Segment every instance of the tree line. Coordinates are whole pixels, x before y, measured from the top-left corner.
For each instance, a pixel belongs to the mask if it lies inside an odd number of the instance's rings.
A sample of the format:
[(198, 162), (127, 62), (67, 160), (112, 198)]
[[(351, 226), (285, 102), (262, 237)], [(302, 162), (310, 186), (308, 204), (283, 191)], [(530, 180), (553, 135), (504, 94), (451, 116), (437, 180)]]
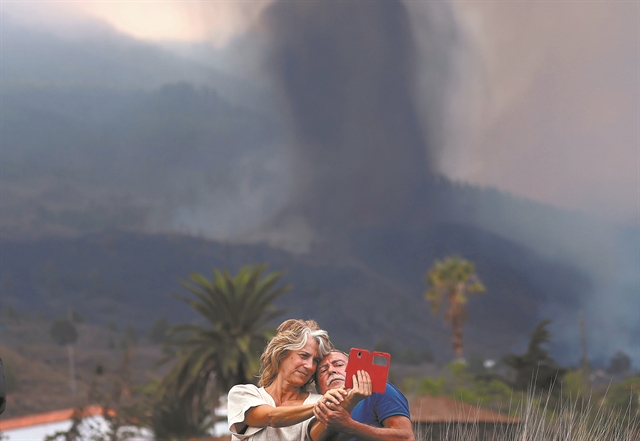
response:
[[(168, 367), (166, 374), (133, 391), (128, 388), (130, 372), (128, 366), (132, 356), (130, 348), (136, 333), (126, 343), (121, 367), (118, 393), (107, 399), (97, 392), (96, 383), (103, 372), (97, 368), (90, 392), (91, 397), (105, 406), (105, 412), (117, 410), (118, 418), (106, 413), (113, 427), (121, 427), (132, 418), (152, 429), (157, 439), (168, 439), (203, 436), (216, 420), (215, 406), (234, 384), (254, 383), (259, 369), (259, 357), (266, 343), (274, 334), (273, 321), (287, 311), (276, 307), (276, 300), (292, 289), (290, 284), (282, 284), (283, 272), (267, 272), (267, 264), (244, 266), (234, 276), (227, 270), (212, 269), (212, 278), (193, 272), (180, 284), (188, 294), (174, 294), (175, 298), (185, 303), (200, 316), (201, 322), (171, 326), (165, 319), (156, 321), (148, 336), (158, 342), (163, 341), (165, 357), (158, 362), (158, 367)], [(425, 299), (430, 305), (434, 314), (444, 309), (444, 317), (452, 328), (452, 347), (456, 357), (451, 369), (458, 378), (463, 378), (466, 366), (463, 356), (464, 338), (462, 328), (469, 315), (467, 304), (469, 295), (484, 293), (486, 289), (471, 262), (456, 255), (435, 262), (423, 277), (426, 285)], [(557, 365), (543, 346), (550, 342), (549, 319), (537, 324), (531, 335), (526, 353), (508, 355), (502, 360), (515, 374), (511, 380), (496, 375), (477, 378), (486, 383), (491, 390), (502, 390), (551, 392), (568, 372), (567, 368)], [(73, 323), (81, 319), (71, 310), (69, 316), (55, 320), (51, 325), (50, 334), (56, 343), (69, 348), (70, 374), (70, 389), (75, 394), (73, 348), (78, 336)], [(441, 380), (426, 379), (416, 386), (422, 392), (442, 392)], [(137, 393), (138, 400), (121, 400), (130, 396)]]

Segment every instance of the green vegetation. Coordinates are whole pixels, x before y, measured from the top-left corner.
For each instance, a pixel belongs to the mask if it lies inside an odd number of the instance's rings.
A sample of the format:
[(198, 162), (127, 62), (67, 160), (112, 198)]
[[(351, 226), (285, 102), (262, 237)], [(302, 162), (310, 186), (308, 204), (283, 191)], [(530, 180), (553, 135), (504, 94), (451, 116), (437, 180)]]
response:
[[(493, 439), (503, 441), (520, 440), (550, 440), (571, 439), (577, 441), (629, 441), (636, 439), (640, 424), (640, 376), (631, 377), (610, 387), (605, 385), (585, 391), (581, 370), (569, 371), (563, 380), (548, 390), (532, 387), (526, 390), (513, 389), (506, 380), (470, 373), (466, 363), (455, 361), (445, 366), (441, 375), (436, 378), (406, 378), (401, 387), (408, 396), (417, 395), (447, 396), (458, 401), (505, 413), (521, 421), (514, 433), (504, 433)], [(475, 439), (472, 435), (478, 427), (465, 427), (451, 423), (446, 429), (449, 434), (446, 440), (455, 441), (465, 439)], [(428, 440), (423, 428), (416, 426), (416, 440)], [(529, 381), (532, 386), (536, 383)]]
[(183, 410), (184, 400), (175, 395), (175, 390), (169, 390), (167, 394), (160, 397), (157, 392), (160, 387), (161, 379), (153, 379), (138, 390), (145, 396), (135, 415), (143, 414), (147, 416), (145, 423), (151, 429), (158, 440), (172, 440), (203, 437), (208, 437), (213, 423), (212, 414), (212, 401), (201, 400), (195, 404), (197, 408), (192, 412), (198, 415), (198, 420), (194, 423), (191, 419), (191, 415)]
[(510, 354), (504, 358), (504, 362), (515, 371), (515, 379), (513, 382), (514, 389), (524, 391), (532, 387), (537, 390), (548, 391), (553, 389), (554, 384), (558, 383), (566, 372), (566, 369), (559, 367), (541, 345), (550, 342), (550, 334), (546, 327), (551, 321), (547, 319), (538, 324), (530, 335), (530, 341), (526, 353), (519, 355)]
[(627, 413), (630, 415), (640, 415), (640, 375), (636, 375), (636, 376), (625, 379), (613, 385), (606, 394), (606, 404), (619, 412)]
[(475, 272), (475, 265), (469, 261), (458, 257), (448, 257), (441, 261), (436, 261), (423, 278), (429, 288), (425, 294), (426, 300), (431, 303), (432, 310), (434, 314), (438, 312), (443, 301), (448, 302), (448, 307), (445, 313), (445, 319), (451, 324), (453, 332), (453, 348), (458, 359), (462, 359), (463, 343), (464, 345), (462, 326), (467, 320), (468, 314), (466, 306), (467, 300), (467, 294), (472, 294), (484, 292), (485, 288)]
[(495, 405), (511, 400), (515, 394), (521, 394), (531, 390), (556, 396), (561, 389), (575, 397), (585, 395), (582, 372), (578, 371), (568, 376), (565, 390), (558, 386), (568, 370), (557, 365), (542, 345), (550, 342), (551, 333), (546, 328), (550, 321), (544, 320), (536, 326), (531, 334), (527, 352), (521, 355), (509, 354), (503, 358), (504, 365), (512, 372), (500, 374), (494, 369), (490, 371), (470, 364), (462, 360), (453, 361), (445, 366), (445, 375), (436, 379), (428, 378), (420, 379), (410, 378), (404, 383), (405, 390), (409, 393), (436, 395), (448, 395), (454, 398), (460, 398), (467, 402)]
[[(629, 441), (636, 439), (640, 426), (640, 376), (630, 377), (613, 385), (605, 384), (591, 386), (581, 369), (571, 369), (558, 366), (542, 346), (550, 342), (551, 336), (547, 328), (550, 320), (544, 320), (536, 326), (531, 334), (527, 352), (519, 355), (509, 354), (503, 358), (503, 364), (489, 369), (478, 369), (463, 361), (455, 361), (444, 366), (439, 376), (422, 378), (406, 377), (401, 388), (409, 395), (447, 396), (458, 401), (504, 412), (520, 420), (514, 431), (497, 434), (496, 441), (522, 441), (571, 439), (577, 441)], [(478, 431), (478, 423), (468, 426), (452, 423), (443, 429), (448, 433), (447, 440), (454, 441), (473, 438)], [(422, 426), (416, 426), (416, 440), (429, 439)]]
[[(121, 366), (110, 370), (102, 365), (96, 366), (94, 378), (89, 386), (89, 402), (102, 404), (109, 431), (95, 434), (94, 440), (119, 441), (136, 426), (152, 430), (158, 440), (179, 440), (208, 436), (216, 418), (213, 411), (221, 396), (234, 384), (253, 382), (258, 368), (258, 358), (273, 330), (268, 325), (283, 312), (275, 306), (275, 301), (291, 288), (287, 285), (281, 286), (282, 272), (266, 273), (264, 264), (244, 267), (234, 275), (213, 268), (213, 279), (194, 272), (181, 284), (189, 293), (175, 296), (199, 314), (200, 322), (171, 327), (166, 317), (158, 318), (140, 341), (132, 325), (125, 325), (119, 337), (124, 343), (120, 351), (103, 352), (107, 365), (114, 354), (122, 354)], [(544, 346), (550, 343), (549, 320), (544, 320), (532, 330), (526, 352), (519, 354), (509, 354), (496, 364), (487, 364), (481, 354), (473, 353), (467, 362), (459, 358), (428, 377), (406, 375), (397, 382), (408, 395), (447, 396), (459, 401), (508, 413), (521, 421), (514, 433), (504, 433), (493, 440), (498, 441), (516, 441), (570, 439), (577, 441), (614, 440), (631, 441), (639, 428), (640, 410), (640, 377), (630, 377), (606, 387), (592, 386), (583, 371), (558, 366)], [(396, 348), (393, 341), (378, 341), (374, 349), (391, 353), (395, 364), (414, 372), (437, 368), (428, 349), (406, 347)], [(146, 343), (145, 351), (153, 348), (157, 356), (151, 363), (161, 357), (159, 343), (163, 343), (166, 356), (159, 366), (166, 368), (163, 376), (134, 382), (132, 357)], [(72, 320), (64, 318), (54, 321), (49, 330), (52, 340), (61, 346), (77, 341), (77, 331)], [(621, 377), (630, 373), (631, 361), (627, 355), (619, 352), (612, 358), (608, 370)], [(447, 439), (453, 441), (472, 439), (478, 427), (462, 428), (451, 425)], [(465, 288), (453, 294), (479, 292), (480, 283), (471, 265), (471, 271), (465, 270)], [(81, 413), (77, 413), (70, 431), (58, 433), (48, 441), (72, 439), (82, 424)], [(99, 342), (112, 339), (117, 329), (112, 321), (106, 328), (100, 326)], [(427, 440), (422, 428), (416, 427), (417, 441)], [(432, 302), (454, 301), (444, 295), (438, 298), (434, 292)], [(445, 280), (445, 270), (429, 281)], [(13, 363), (8, 363), (7, 378), (10, 383)], [(81, 324), (83, 334), (91, 324)], [(443, 294), (445, 283), (439, 283)]]
[[(127, 365), (130, 361), (129, 354), (126, 350), (117, 376), (106, 377), (104, 368), (100, 363), (95, 366), (88, 392), (88, 406), (76, 406), (71, 418), (71, 427), (66, 430), (61, 430), (45, 437), (44, 441), (75, 441), (79, 440), (102, 441), (122, 441), (134, 438), (139, 438), (145, 424), (144, 411), (139, 401), (131, 402), (130, 397), (123, 393), (123, 384), (131, 381), (122, 374), (128, 371)], [(97, 403), (102, 407), (99, 413), (105, 424), (87, 418), (89, 407)], [(124, 402), (129, 399), (129, 403)]]
[(275, 272), (263, 275), (267, 265), (245, 266), (234, 277), (227, 271), (213, 270), (213, 281), (200, 274), (193, 273), (181, 284), (196, 298), (180, 295), (176, 296), (198, 312), (206, 321), (207, 325), (189, 324), (169, 328), (167, 346), (176, 350), (162, 362), (174, 361), (172, 368), (159, 384), (156, 393), (159, 402), (165, 396), (174, 397), (173, 403), (180, 403), (176, 408), (159, 409), (160, 413), (185, 412), (184, 419), (189, 422), (190, 431), (197, 432), (207, 417), (204, 403), (217, 403), (221, 395), (226, 393), (233, 385), (253, 382), (259, 367), (259, 357), (267, 341), (273, 334), (274, 330), (268, 327), (270, 322), (284, 312), (275, 307), (274, 301), (290, 289), (290, 285), (278, 286), (283, 273)]
[(436, 378), (429, 377), (421, 378), (406, 378), (403, 383), (402, 388), (407, 395), (448, 396), (457, 400), (476, 405), (493, 408), (503, 407), (514, 398), (514, 392), (506, 381), (496, 378), (484, 377), (480, 375), (475, 375), (469, 372), (467, 363), (460, 361), (454, 361), (444, 366), (441, 375)]

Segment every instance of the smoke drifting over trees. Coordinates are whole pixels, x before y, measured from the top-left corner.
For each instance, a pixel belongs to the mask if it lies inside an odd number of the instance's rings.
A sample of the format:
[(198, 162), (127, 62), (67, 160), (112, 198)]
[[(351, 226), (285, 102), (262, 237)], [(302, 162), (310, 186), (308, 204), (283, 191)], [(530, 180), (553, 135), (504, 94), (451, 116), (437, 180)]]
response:
[(270, 65), (286, 98), (293, 125), (296, 193), (291, 204), (317, 226), (338, 223), (343, 226), (379, 225), (398, 218), (412, 201), (432, 167), (414, 103), (415, 87), (415, 60), (413, 36), (407, 11), (400, 1), (372, 2), (365, 8), (354, 2), (276, 2), (265, 11), (263, 20), (271, 42)]

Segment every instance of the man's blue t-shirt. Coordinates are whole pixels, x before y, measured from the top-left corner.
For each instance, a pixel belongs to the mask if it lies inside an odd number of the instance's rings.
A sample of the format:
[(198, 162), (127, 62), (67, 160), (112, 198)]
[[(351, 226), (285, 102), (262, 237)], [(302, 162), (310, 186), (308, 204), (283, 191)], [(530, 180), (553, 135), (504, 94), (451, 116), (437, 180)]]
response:
[[(396, 387), (388, 382), (384, 393), (374, 393), (369, 397), (366, 398), (356, 405), (351, 414), (352, 419), (361, 423), (376, 427), (383, 427), (382, 422), (388, 417), (401, 415), (410, 418), (410, 414), (408, 402), (406, 398)], [(349, 438), (348, 434), (340, 433), (338, 441), (350, 441), (357, 440), (356, 436)]]

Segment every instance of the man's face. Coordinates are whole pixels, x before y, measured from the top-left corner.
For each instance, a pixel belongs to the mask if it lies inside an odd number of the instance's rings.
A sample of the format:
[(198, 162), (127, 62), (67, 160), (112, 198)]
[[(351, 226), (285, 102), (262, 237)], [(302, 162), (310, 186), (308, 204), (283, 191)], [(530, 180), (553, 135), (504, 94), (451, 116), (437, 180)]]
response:
[(317, 370), (316, 386), (322, 394), (331, 389), (336, 389), (344, 386), (346, 375), (346, 368), (348, 361), (348, 357), (344, 354), (340, 352), (330, 352), (319, 364)]

